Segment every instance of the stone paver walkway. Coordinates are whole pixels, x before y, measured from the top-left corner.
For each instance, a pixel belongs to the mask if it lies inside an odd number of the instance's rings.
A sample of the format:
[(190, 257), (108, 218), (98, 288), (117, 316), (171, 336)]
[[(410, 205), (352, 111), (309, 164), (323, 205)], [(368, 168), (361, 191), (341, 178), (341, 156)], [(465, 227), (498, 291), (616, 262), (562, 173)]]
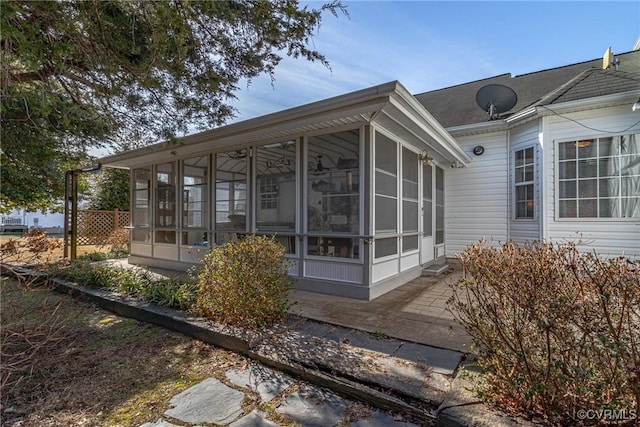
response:
[(226, 382), (213, 378), (209, 378), (185, 390), (172, 398), (162, 417), (154, 422), (145, 423), (140, 427), (176, 427), (188, 425), (228, 425), (232, 427), (243, 427), (278, 426), (283, 417), (288, 423), (296, 422), (303, 426), (315, 426), (322, 427), (338, 425), (360, 427), (408, 427), (417, 425), (405, 421), (397, 416), (342, 397), (334, 393), (294, 379), (289, 376), (257, 363), (251, 363), (247, 369), (226, 371)]
[(438, 318), (444, 320), (454, 321), (454, 317), (447, 309), (447, 301), (452, 295), (449, 284), (459, 278), (459, 273), (448, 276), (445, 280), (440, 280), (435, 283), (428, 285), (424, 291), (415, 298), (407, 303), (401, 310), (401, 312), (418, 314), (424, 316)]

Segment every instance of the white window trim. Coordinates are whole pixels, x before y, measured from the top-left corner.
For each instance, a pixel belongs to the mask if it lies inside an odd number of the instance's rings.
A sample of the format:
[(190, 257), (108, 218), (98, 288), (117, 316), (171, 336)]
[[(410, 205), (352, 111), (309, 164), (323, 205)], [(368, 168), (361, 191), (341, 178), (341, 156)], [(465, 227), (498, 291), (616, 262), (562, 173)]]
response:
[[(601, 136), (578, 136), (580, 137), (558, 139), (553, 141), (554, 171), (553, 170), (554, 200), (554, 221), (559, 222), (570, 222), (591, 223), (595, 222), (602, 223), (631, 223), (635, 222), (640, 224), (640, 218), (590, 217), (576, 217), (574, 218), (560, 217), (559, 212), (560, 201), (559, 192), (560, 183), (559, 174), (559, 167), (560, 163), (559, 154), (559, 146), (561, 143), (570, 142), (586, 139), (595, 139), (603, 137)], [(626, 134), (616, 134), (614, 135), (608, 135), (612, 137), (619, 136)], [(631, 133), (632, 131), (627, 131)]]
[[(530, 145), (521, 148), (512, 150), (511, 159), (513, 165), (511, 173), (512, 183), (511, 189), (512, 199), (511, 206), (512, 204), (512, 220), (519, 222), (535, 222), (538, 218), (538, 198), (536, 197), (537, 193), (537, 152), (536, 145)], [(533, 179), (530, 181), (516, 182), (516, 171), (517, 167), (515, 161), (516, 153), (527, 150), (528, 149), (533, 149)], [(533, 185), (533, 217), (517, 217), (517, 211), (518, 200), (517, 197), (517, 187), (527, 185)]]

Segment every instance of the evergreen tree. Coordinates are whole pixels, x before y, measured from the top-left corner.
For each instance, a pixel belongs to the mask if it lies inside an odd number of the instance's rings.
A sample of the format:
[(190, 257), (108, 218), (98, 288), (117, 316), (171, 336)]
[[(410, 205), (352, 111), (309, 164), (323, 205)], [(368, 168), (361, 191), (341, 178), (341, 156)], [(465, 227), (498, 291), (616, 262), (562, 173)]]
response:
[(118, 149), (118, 141), (135, 141), (138, 146), (160, 139), (167, 140), (190, 129), (203, 129), (221, 125), (235, 113), (230, 104), (241, 80), (249, 80), (263, 73), (272, 74), (284, 54), (328, 65), (324, 56), (309, 46), (311, 36), (320, 26), (322, 14), (327, 11), (335, 15), (346, 10), (338, 0), (315, 9), (300, 6), (297, 0), (256, 0), (200, 1), (183, 0), (17, 1), (0, 1), (1, 95), (2, 148), (0, 152), (0, 212), (16, 208), (38, 209), (50, 207), (63, 195), (64, 171), (88, 162), (87, 153), (92, 149), (106, 146)]

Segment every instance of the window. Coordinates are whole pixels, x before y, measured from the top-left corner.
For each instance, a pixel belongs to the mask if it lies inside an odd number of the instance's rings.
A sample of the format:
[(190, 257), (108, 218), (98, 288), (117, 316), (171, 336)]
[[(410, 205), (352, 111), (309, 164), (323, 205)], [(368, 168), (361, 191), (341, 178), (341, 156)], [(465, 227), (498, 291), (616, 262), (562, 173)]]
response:
[[(170, 162), (156, 165), (156, 173), (155, 192), (156, 196), (155, 205), (156, 209), (155, 216), (155, 227), (163, 229), (176, 229), (176, 218), (176, 162)], [(176, 239), (175, 231), (161, 230), (156, 230), (156, 243), (176, 244)]]
[(349, 235), (358, 235), (360, 231), (360, 192), (359, 188), (360, 178), (360, 139), (358, 130), (309, 137), (307, 147), (307, 229), (309, 233), (317, 235), (307, 239), (309, 255), (332, 256), (346, 258), (359, 258), (359, 239)]
[(418, 249), (418, 231), (419, 215), (418, 174), (419, 164), (417, 154), (403, 147), (402, 152), (402, 228), (403, 235), (402, 242), (403, 253), (404, 252)]
[(297, 205), (296, 176), (296, 141), (286, 141), (262, 146), (257, 148), (256, 169), (257, 194), (256, 225), (258, 231), (288, 231), (295, 232), (295, 226)]
[(429, 164), (425, 164), (423, 171), (423, 235), (430, 238), (433, 234), (433, 226), (432, 222), (433, 216), (433, 167)]
[(558, 143), (558, 218), (640, 218), (640, 133), (603, 138), (583, 139)]
[(134, 227), (132, 234), (132, 241), (148, 242), (150, 239), (148, 230), (141, 230), (138, 228), (146, 228), (150, 227), (151, 207), (150, 202), (151, 180), (151, 170), (147, 168), (142, 169), (135, 169), (133, 172), (134, 187), (133, 194), (133, 218), (132, 223)]
[(398, 210), (397, 201), (397, 143), (379, 133), (376, 133), (375, 148), (375, 228), (376, 234), (385, 233), (391, 233), (395, 234), (397, 231), (397, 214)]
[(207, 228), (208, 174), (208, 158), (207, 156), (184, 160), (183, 163), (183, 225), (184, 228)]
[(278, 189), (277, 180), (273, 177), (269, 176), (259, 177), (259, 180), (260, 208), (263, 210), (277, 210), (279, 205), (278, 201)]
[(534, 147), (530, 147), (515, 152), (514, 171), (515, 195), (515, 215), (516, 219), (534, 219)]
[(396, 142), (377, 132), (375, 136), (375, 233), (377, 237), (387, 233), (395, 236), (386, 238), (375, 238), (375, 258), (396, 255), (398, 250), (397, 246), (398, 240), (396, 236), (397, 230), (398, 207), (397, 168), (398, 147)]
[(216, 154), (216, 206), (215, 210), (216, 230), (223, 230), (246, 231), (247, 173), (247, 154), (246, 150), (238, 150), (227, 153)]
[(445, 213), (444, 182), (444, 170), (436, 165), (435, 167), (435, 172), (436, 204), (435, 239), (435, 244), (444, 244), (445, 224)]

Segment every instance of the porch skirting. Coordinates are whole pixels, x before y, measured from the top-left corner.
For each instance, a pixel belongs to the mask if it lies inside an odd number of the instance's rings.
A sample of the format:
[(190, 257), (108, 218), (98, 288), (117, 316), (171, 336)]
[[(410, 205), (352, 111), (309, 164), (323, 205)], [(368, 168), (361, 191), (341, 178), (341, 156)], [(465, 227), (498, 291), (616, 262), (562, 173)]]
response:
[[(300, 277), (293, 277), (294, 281), (294, 288), (299, 290), (370, 301), (420, 276), (422, 272), (423, 266), (416, 266), (390, 278), (381, 281), (371, 286), (364, 284), (357, 284), (334, 281)], [(181, 272), (186, 272), (191, 268), (199, 266), (200, 264), (154, 258), (136, 255), (130, 255), (127, 261), (131, 264), (176, 271)]]

